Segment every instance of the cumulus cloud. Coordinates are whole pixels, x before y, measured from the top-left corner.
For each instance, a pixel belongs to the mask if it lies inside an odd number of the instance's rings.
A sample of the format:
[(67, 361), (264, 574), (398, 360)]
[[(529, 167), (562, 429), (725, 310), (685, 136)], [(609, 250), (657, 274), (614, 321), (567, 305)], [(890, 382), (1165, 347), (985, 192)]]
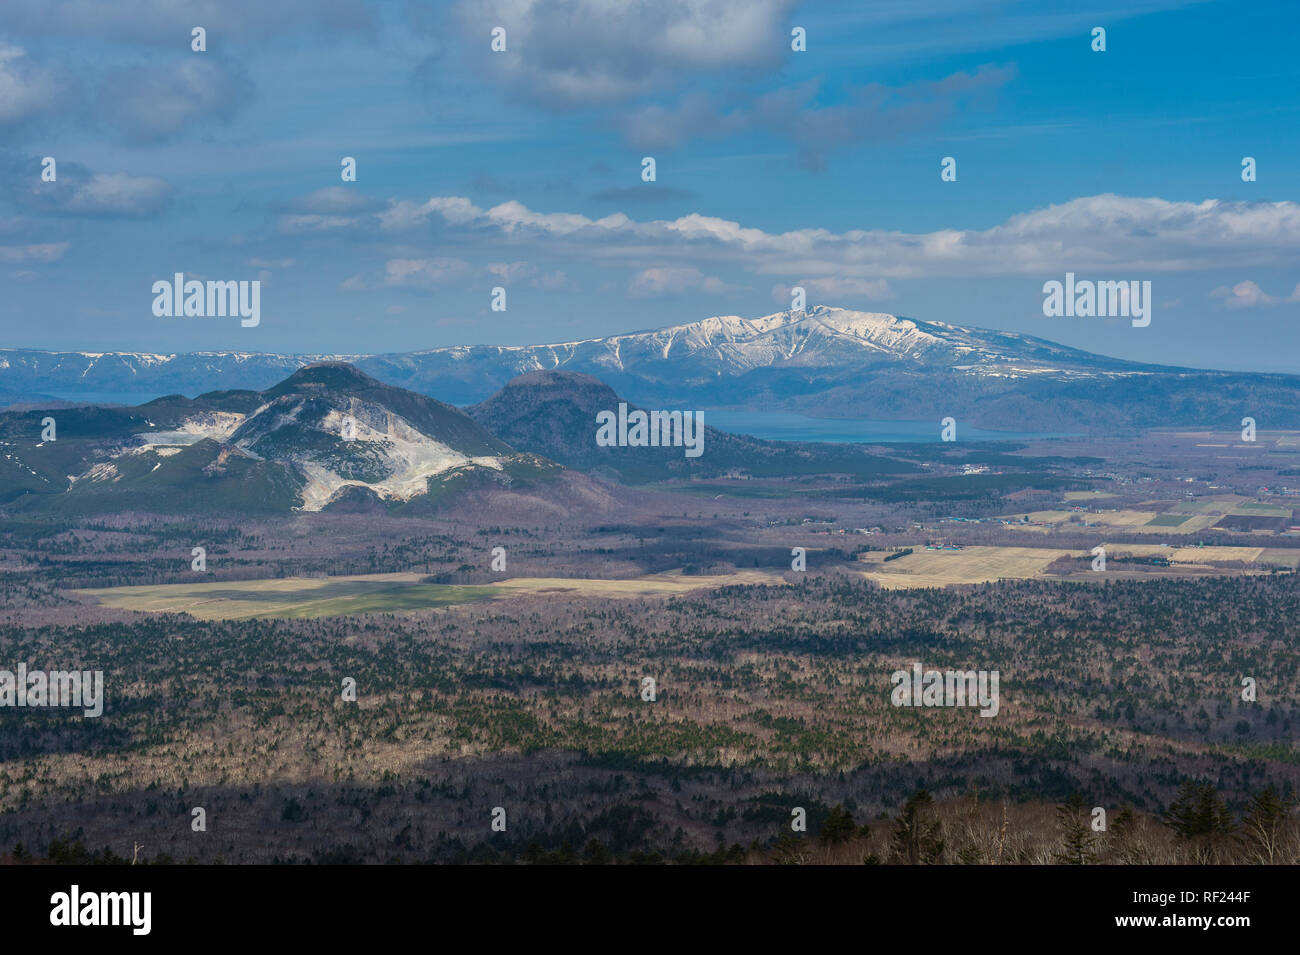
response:
[[(1226, 308), (1244, 308), (1277, 305), (1281, 299), (1268, 294), (1254, 280), (1245, 280), (1230, 287), (1226, 286), (1217, 287), (1209, 293), (1211, 297), (1223, 299)], [(1297, 301), (1296, 294), (1300, 292), (1300, 285), (1297, 285), (1296, 291), (1287, 300), (1288, 302)]]
[(798, 144), (804, 165), (819, 170), (828, 151), (857, 142), (877, 142), (939, 124), (960, 110), (990, 103), (993, 95), (1017, 75), (1014, 67), (985, 65), (972, 72), (959, 72), (942, 79), (891, 87), (876, 83), (849, 89), (842, 104), (819, 106), (820, 81), (813, 80), (758, 96), (751, 105), (727, 109), (708, 94), (696, 92), (685, 95), (675, 106), (649, 105), (627, 112), (619, 123), (624, 139), (637, 149), (670, 149), (695, 139), (724, 137), (758, 130)]
[(12, 172), (4, 178), (11, 184), (10, 195), (16, 204), (31, 212), (49, 215), (106, 219), (117, 218), (138, 219), (149, 218), (165, 212), (171, 204), (175, 189), (166, 181), (158, 177), (132, 175), (126, 172), (96, 173), (77, 163), (65, 161), (57, 165), (57, 180), (53, 182), (40, 181), (34, 171), (18, 176), (13, 168), (19, 161), (30, 170), (40, 169), (37, 159), (6, 162)]
[(461, 259), (443, 257), (418, 259), (393, 259), (386, 262), (386, 271), (384, 284), (391, 287), (432, 288), (450, 280), (462, 278), (469, 272), (469, 264)]
[(693, 267), (677, 267), (673, 268), (655, 268), (645, 269), (637, 273), (629, 284), (629, 293), (638, 297), (649, 297), (681, 293), (691, 291), (700, 291), (714, 293), (723, 293), (731, 290), (730, 286), (718, 278), (706, 275)]
[(73, 97), (72, 84), (56, 70), (38, 64), (31, 60), (24, 49), (0, 41), (0, 129), (13, 129), (41, 115), (57, 111)]
[[(463, 38), (463, 47), (479, 74), (524, 100), (557, 109), (616, 103), (683, 84), (685, 73), (770, 69), (778, 65), (789, 48), (787, 17), (798, 0), (666, 0), (630, 4), (620, 0), (459, 0), (454, 14)], [(509, 56), (495, 55), (489, 49), (487, 25), (506, 27)]]
[[(851, 142), (876, 141), (932, 126), (962, 109), (970, 109), (1013, 77), (1014, 67), (983, 66), (973, 72), (894, 87), (872, 84), (835, 91), (834, 102), (822, 102), (819, 81), (753, 95), (753, 84), (774, 82), (790, 56), (790, 30), (798, 0), (657, 0), (653, 3), (628, 3), (623, 0), (457, 0), (449, 26), (436, 17), (415, 17), (412, 23), (438, 43), (454, 32), (456, 40), (416, 70), (416, 87), (430, 88), (447, 82), (438, 99), (445, 102), (455, 89), (446, 61), (453, 52), (467, 61), (454, 74), (470, 73), (517, 100), (556, 111), (618, 108), (603, 116), (636, 149), (668, 149), (697, 138), (716, 138), (758, 131), (797, 145), (805, 167), (820, 169), (826, 152)], [(500, 25), (506, 30), (507, 54), (491, 52), (488, 28)], [(887, 20), (909, 20), (908, 10), (890, 10)]]
[(1300, 203), (1211, 200), (1188, 202), (1102, 194), (1024, 212), (983, 230), (945, 229), (924, 233), (859, 228), (842, 232), (813, 227), (776, 233), (697, 213), (673, 219), (638, 221), (621, 212), (595, 219), (574, 212), (537, 212), (514, 200), (485, 209), (460, 196), (434, 197), (425, 201), (393, 200), (383, 211), (337, 227), (365, 229), (394, 236), (436, 228), (447, 242), (478, 236), (506, 240), (531, 253), (581, 255), (604, 261), (623, 261), (644, 269), (646, 261), (702, 267), (703, 263), (731, 264), (759, 274), (801, 275), (806, 279), (869, 280), (1101, 271), (1111, 278), (1141, 278), (1144, 273), (1235, 267), (1287, 266), (1300, 254)]
[(208, 32), (210, 51), (223, 43), (245, 47), (288, 34), (370, 33), (376, 20), (365, 0), (154, 0), (4, 0), (4, 22), (6, 31), (13, 35), (50, 36), (77, 36), (147, 44), (175, 45), (179, 36), (188, 47), (191, 28), (202, 25)]
[(206, 57), (189, 58), (155, 66), (126, 67), (110, 71), (103, 79), (98, 94), (99, 112), (127, 141), (135, 143), (154, 143), (168, 140), (196, 126), (213, 121), (228, 122), (252, 97), (252, 84), (240, 68)]
[(269, 209), (278, 213), (277, 226), (282, 233), (303, 234), (325, 232), (357, 226), (363, 223), (362, 214), (380, 212), (387, 206), (384, 202), (353, 189), (342, 186), (329, 186), (296, 198), (272, 202)]

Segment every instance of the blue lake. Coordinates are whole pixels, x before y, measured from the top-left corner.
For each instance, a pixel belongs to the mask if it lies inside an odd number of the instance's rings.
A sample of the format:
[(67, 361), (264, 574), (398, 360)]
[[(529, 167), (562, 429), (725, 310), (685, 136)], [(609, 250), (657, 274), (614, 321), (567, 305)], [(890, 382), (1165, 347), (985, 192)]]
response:
[[(889, 442), (923, 443), (940, 441), (940, 421), (886, 421), (863, 419), (826, 419), (782, 412), (753, 412), (704, 409), (703, 418), (705, 425), (724, 431), (770, 440), (787, 441), (876, 443)], [(1026, 432), (991, 431), (962, 425), (959, 419), (957, 426), (958, 441), (1005, 441), (1073, 437), (1068, 434)]]
[(163, 395), (159, 393), (98, 392), (88, 391), (71, 393), (67, 392), (48, 391), (44, 393), (59, 399), (89, 404), (105, 404), (140, 405)]

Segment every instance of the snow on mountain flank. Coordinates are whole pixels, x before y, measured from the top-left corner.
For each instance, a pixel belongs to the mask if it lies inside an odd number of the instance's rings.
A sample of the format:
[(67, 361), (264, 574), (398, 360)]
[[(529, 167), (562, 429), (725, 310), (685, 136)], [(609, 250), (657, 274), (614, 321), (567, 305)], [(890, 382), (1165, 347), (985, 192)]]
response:
[[(303, 458), (291, 458), (306, 478), (301, 511), (320, 511), (343, 489), (350, 486), (366, 487), (383, 500), (407, 501), (427, 492), (427, 479), (458, 467), (474, 464), (501, 471), (501, 461), (494, 456), (470, 457), (421, 432), (402, 417), (379, 406), (353, 399), (349, 413), (355, 422), (355, 440), (349, 444), (366, 454), (386, 475), (382, 480), (369, 482), (345, 477), (322, 462)], [(337, 435), (342, 432), (345, 414), (333, 408), (314, 426), (327, 434)], [(281, 417), (276, 425), (297, 420), (300, 408), (295, 408), (292, 414)]]
[(229, 438), (245, 420), (245, 415), (232, 412), (213, 411), (190, 416), (182, 421), (180, 427), (174, 430), (143, 433), (135, 437), (147, 443), (139, 450), (151, 450), (158, 446), (189, 446), (207, 437), (222, 442)]

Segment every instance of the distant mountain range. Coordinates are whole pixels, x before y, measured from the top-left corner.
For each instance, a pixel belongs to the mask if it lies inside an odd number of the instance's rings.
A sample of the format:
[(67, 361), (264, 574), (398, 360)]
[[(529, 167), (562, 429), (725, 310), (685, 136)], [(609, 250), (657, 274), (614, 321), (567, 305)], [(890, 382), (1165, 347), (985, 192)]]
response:
[(1254, 417), (1261, 428), (1300, 428), (1300, 376), (1178, 369), (1108, 358), (1028, 336), (821, 306), (807, 311), (786, 311), (754, 319), (726, 316), (649, 331), (567, 343), (524, 346), (459, 346), (401, 354), (366, 356), (279, 355), (250, 353), (152, 354), (0, 351), (0, 393), (38, 394), (193, 392), (197, 388), (263, 389), (305, 365), (323, 360), (347, 361), (380, 381), (462, 405), (483, 402), (520, 373), (562, 370), (590, 375), (644, 406), (793, 411), (815, 416), (897, 420), (935, 420), (950, 415), (981, 429), (1108, 432), (1120, 429), (1197, 425), (1236, 427), (1243, 416)]

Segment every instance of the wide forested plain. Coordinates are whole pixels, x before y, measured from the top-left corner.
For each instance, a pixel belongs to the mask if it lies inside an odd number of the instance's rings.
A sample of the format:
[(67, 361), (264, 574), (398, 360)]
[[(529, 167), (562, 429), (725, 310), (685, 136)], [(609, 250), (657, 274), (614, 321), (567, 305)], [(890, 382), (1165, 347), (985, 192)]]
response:
[[(843, 479), (729, 480), (586, 493), (600, 506), (560, 513), (522, 491), (472, 499), (424, 517), (325, 513), (276, 518), (128, 513), (79, 519), (10, 511), (0, 528), (0, 667), (103, 670), (107, 693), (101, 718), (66, 709), (6, 708), (0, 714), (0, 844), (8, 861), (381, 862), (920, 862), (979, 863), (1297, 862), (1296, 806), (1300, 786), (1297, 537), (1287, 529), (1220, 526), (1223, 516), (1288, 510), (1283, 459), (1268, 474), (1193, 458), (1171, 442), (1142, 448), (1142, 466), (1103, 467), (1062, 452), (1022, 469), (1028, 477), (953, 496), (899, 501)], [(922, 667), (999, 672), (1001, 705), (991, 719), (973, 708), (893, 706), (891, 673)], [(1147, 515), (1182, 513), (1213, 517), (1194, 535)], [(1005, 471), (1011, 451), (974, 455)], [(1089, 566), (1098, 543), (1110, 553), (1104, 571)], [(205, 570), (192, 569), (193, 547), (205, 548)]]

